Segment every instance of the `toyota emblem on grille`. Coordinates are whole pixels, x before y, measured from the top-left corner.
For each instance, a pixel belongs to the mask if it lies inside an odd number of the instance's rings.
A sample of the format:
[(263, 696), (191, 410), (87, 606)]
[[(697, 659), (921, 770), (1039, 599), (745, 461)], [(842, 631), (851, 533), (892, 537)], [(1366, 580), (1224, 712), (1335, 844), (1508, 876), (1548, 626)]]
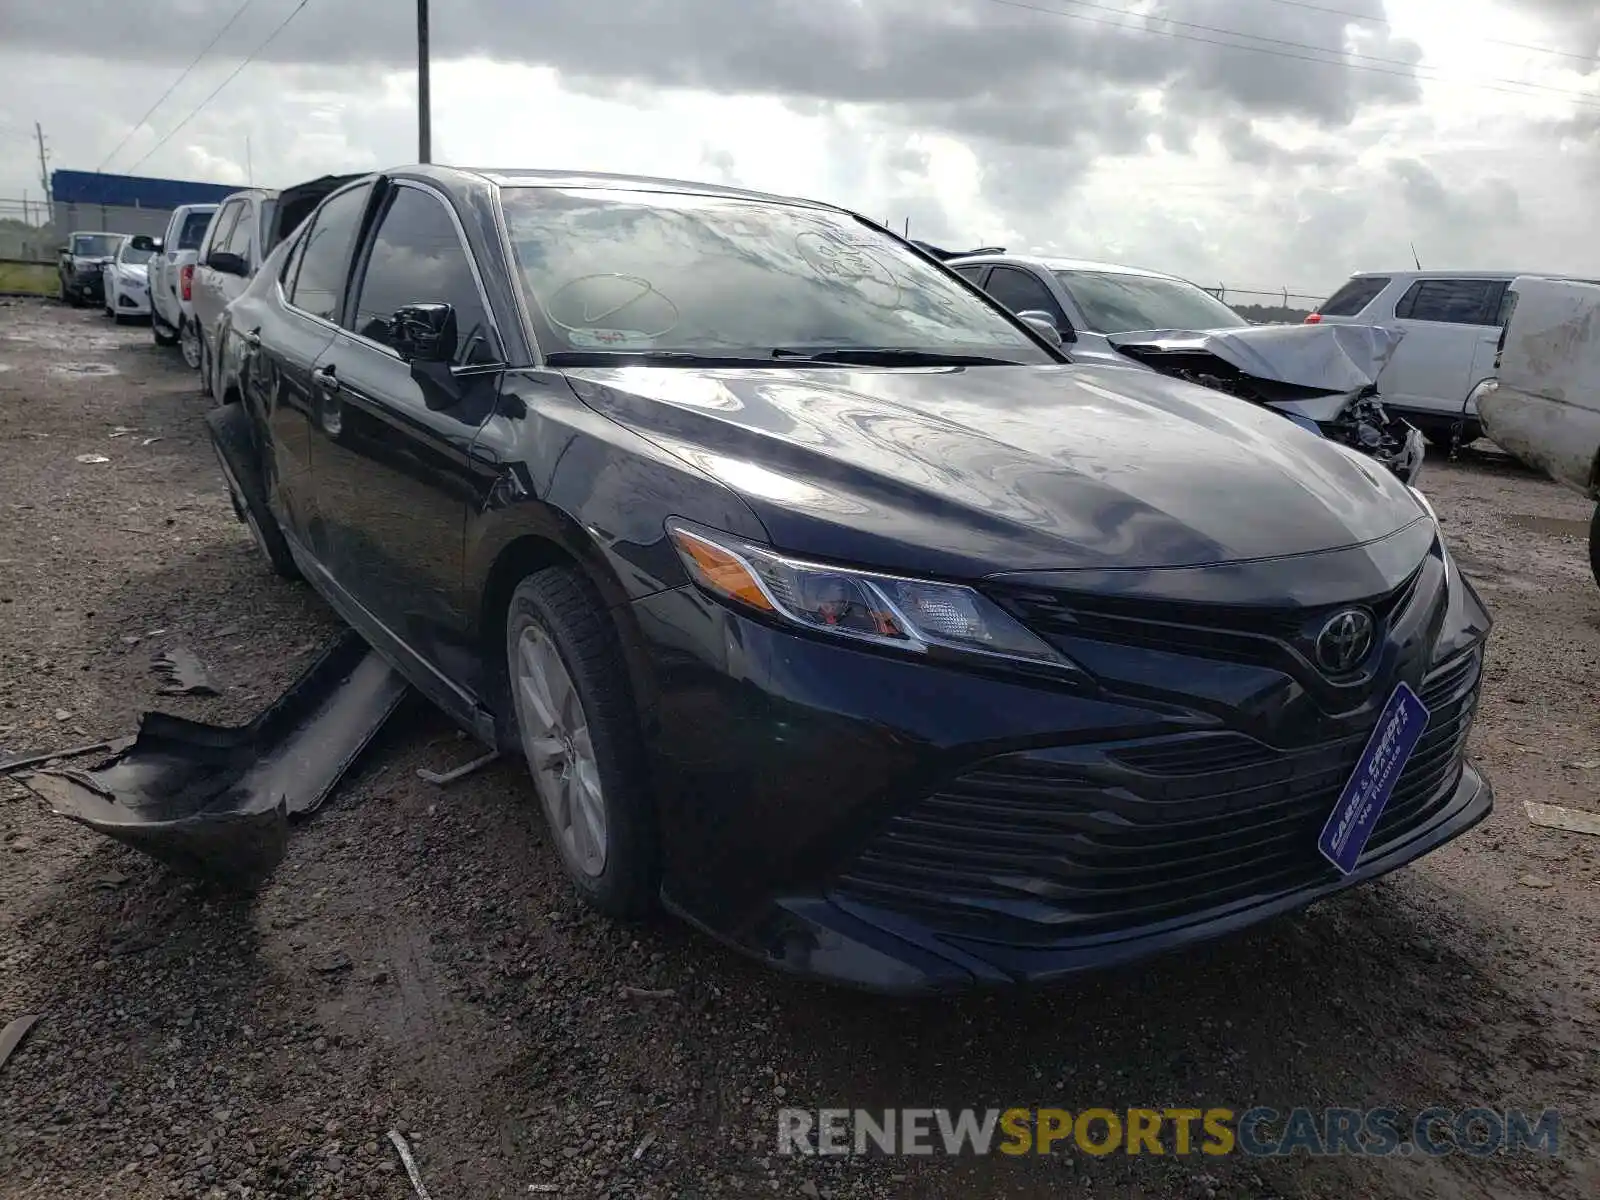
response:
[(1358, 609), (1347, 609), (1336, 614), (1325, 623), (1317, 637), (1315, 645), (1317, 661), (1328, 673), (1339, 674), (1353, 670), (1365, 660), (1372, 646), (1374, 630), (1373, 618), (1366, 612)]

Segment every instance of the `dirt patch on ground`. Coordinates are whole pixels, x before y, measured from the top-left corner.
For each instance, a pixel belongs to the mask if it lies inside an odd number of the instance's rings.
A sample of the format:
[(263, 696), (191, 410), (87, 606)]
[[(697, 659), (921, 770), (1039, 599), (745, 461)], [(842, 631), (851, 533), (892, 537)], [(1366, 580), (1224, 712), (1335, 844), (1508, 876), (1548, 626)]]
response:
[[(1600, 997), (1596, 947), (1600, 840), (1529, 826), (1524, 800), (1600, 809), (1600, 706), (1600, 602), (1577, 530), (1587, 506), (1481, 445), (1456, 464), (1429, 463), (1423, 479), (1453, 545), (1498, 619), (1473, 754), (1500, 795), (1487, 825), (1409, 870), (1238, 938), (1045, 992), (902, 1004), (799, 984), (746, 963), (667, 919), (629, 928), (589, 916), (563, 883), (522, 770), (504, 763), (443, 791), (417, 780), (415, 768), (457, 765), (475, 751), (422, 705), (406, 706), (322, 810), (293, 834), (289, 857), (262, 893), (239, 898), (187, 884), (137, 855), (50, 816), (21, 786), (0, 781), (0, 1020), (37, 1012), (43, 1020), (0, 1073), (0, 1198), (412, 1196), (384, 1133), (406, 1131), (436, 1200), (550, 1195), (635, 1197), (784, 1196), (1492, 1197), (1597, 1195)], [(195, 379), (142, 328), (113, 328), (97, 313), (31, 302), (0, 307), (0, 517), (0, 753), (130, 732), (139, 710), (156, 707), (207, 720), (244, 721), (281, 690), (337, 628), (312, 592), (270, 576), (234, 518), (204, 434)], [(782, 1106), (1157, 1107), (1558, 1108), (1564, 1115), (1562, 1158), (1328, 1160), (1174, 1157), (805, 1161), (776, 1156), (776, 1110)], [(179, 644), (198, 654), (222, 687), (216, 698), (161, 697), (151, 658)], [(57, 370), (86, 361), (112, 365), (116, 376)]]

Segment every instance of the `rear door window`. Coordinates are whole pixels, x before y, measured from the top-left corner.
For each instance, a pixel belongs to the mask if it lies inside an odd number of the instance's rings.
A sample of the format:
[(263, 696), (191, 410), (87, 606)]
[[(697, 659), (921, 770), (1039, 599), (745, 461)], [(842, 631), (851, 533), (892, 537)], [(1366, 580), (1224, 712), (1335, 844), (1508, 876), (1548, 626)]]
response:
[(280, 277), (280, 286), (286, 300), (293, 295), (302, 255), (308, 237), (302, 236), (294, 242), (286, 259)]
[(252, 218), (250, 205), (243, 205), (239, 217), (230, 232), (226, 243), (219, 248), (238, 255), (248, 264), (250, 260), (253, 238), (254, 222)]
[(1349, 280), (1330, 297), (1317, 311), (1324, 316), (1354, 316), (1360, 312), (1388, 286), (1391, 277), (1371, 276), (1361, 276)]
[(182, 250), (199, 250), (216, 212), (190, 212), (184, 218), (175, 249)]
[(225, 249), (243, 206), (241, 202), (230, 202), (222, 208), (210, 226), (210, 230), (201, 259), (205, 259), (213, 251)]
[(1032, 310), (1054, 314), (1058, 307), (1045, 284), (1032, 274), (1012, 267), (998, 266), (992, 270), (986, 289), (991, 296), (1014, 313)]
[(349, 273), (351, 251), (360, 228), (371, 188), (369, 183), (331, 196), (315, 214), (312, 226), (299, 251), (300, 261), (289, 301), (301, 311), (326, 320), (337, 321)]
[(1438, 323), (1485, 325), (1492, 326), (1498, 322), (1500, 305), (1506, 286), (1505, 281), (1482, 279), (1434, 279), (1418, 281), (1411, 286), (1396, 306), (1395, 318)]

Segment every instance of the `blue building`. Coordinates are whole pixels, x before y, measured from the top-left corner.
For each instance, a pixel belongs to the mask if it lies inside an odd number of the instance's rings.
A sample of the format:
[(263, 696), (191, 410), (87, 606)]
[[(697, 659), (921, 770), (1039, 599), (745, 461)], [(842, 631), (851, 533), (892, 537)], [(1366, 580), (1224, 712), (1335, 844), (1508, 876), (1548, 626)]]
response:
[(79, 229), (159, 236), (165, 231), (172, 210), (182, 204), (216, 203), (243, 186), (65, 170), (51, 171), (51, 196), (54, 227), (61, 235)]

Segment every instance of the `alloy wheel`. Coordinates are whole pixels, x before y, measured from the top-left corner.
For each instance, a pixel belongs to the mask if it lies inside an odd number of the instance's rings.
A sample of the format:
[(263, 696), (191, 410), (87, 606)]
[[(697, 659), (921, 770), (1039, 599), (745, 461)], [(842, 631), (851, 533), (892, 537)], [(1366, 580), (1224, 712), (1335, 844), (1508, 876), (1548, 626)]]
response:
[(200, 367), (200, 343), (197, 328), (193, 321), (185, 320), (180, 331), (180, 346), (182, 355), (187, 366), (197, 371)]
[(593, 879), (605, 871), (608, 845), (606, 804), (587, 717), (575, 685), (552, 639), (541, 627), (530, 625), (520, 634), (513, 659), (513, 695), (523, 747), (559, 851), (572, 869)]

